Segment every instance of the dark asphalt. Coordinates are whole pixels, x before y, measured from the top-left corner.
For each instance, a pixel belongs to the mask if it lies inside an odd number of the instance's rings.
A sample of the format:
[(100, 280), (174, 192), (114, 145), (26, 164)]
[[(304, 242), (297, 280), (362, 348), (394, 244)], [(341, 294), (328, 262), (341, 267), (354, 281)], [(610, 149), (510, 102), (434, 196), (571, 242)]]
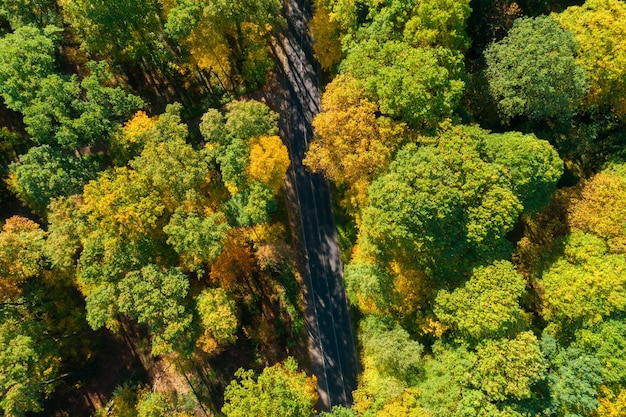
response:
[(275, 106), (281, 116), (280, 129), (281, 136), (288, 146), (292, 163), (288, 174), (293, 196), (299, 207), (299, 213), (292, 213), (292, 218), (296, 224), (297, 241), (306, 249), (300, 267), (303, 277), (303, 292), (306, 305), (306, 316), (313, 370), (318, 379), (318, 390), (321, 397), (317, 408), (328, 410), (334, 405), (352, 406), (352, 391), (356, 389), (358, 364), (354, 338), (343, 281), (342, 266), (328, 183), (322, 176), (311, 173), (303, 167), (302, 162), (308, 143), (313, 136), (311, 121), (320, 108), (319, 78), (306, 25), (307, 19), (310, 14), (310, 2), (306, 0), (283, 0), (288, 25), (272, 47), (280, 65), (278, 78), (282, 88), (283, 100)]

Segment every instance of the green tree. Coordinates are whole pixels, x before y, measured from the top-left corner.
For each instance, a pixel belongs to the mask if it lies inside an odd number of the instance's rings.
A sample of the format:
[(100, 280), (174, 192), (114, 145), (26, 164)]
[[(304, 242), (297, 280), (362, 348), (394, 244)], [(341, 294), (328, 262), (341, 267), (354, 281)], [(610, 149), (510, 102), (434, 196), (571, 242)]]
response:
[(507, 261), (499, 261), (489, 266), (475, 268), (469, 280), (462, 286), (451, 292), (444, 290), (439, 291), (434, 306), (434, 314), (445, 324), (452, 327), (455, 334), (467, 341), (477, 343), (485, 339), (503, 337), (522, 326), (524, 314), (519, 305), (519, 299), (524, 292), (526, 283), (522, 276), (516, 272), (512, 264)]
[(202, 324), (203, 332), (203, 336), (200, 341), (205, 351), (211, 351), (216, 347), (228, 343), (234, 343), (237, 338), (236, 332), (237, 332), (239, 321), (237, 317), (236, 305), (233, 299), (221, 288), (205, 289), (196, 297), (196, 307)]
[(347, 291), (352, 303), (358, 305), (363, 312), (386, 312), (394, 302), (393, 283), (393, 276), (386, 270), (379, 265), (374, 263), (360, 262), (355, 260), (344, 267), (344, 278), (346, 283)]
[(0, 39), (0, 93), (8, 108), (23, 113), (26, 130), (38, 143), (56, 145), (73, 149), (85, 144), (91, 145), (100, 140), (106, 140), (122, 121), (144, 104), (139, 97), (127, 93), (118, 87), (105, 86), (111, 79), (104, 62), (91, 62), (87, 64), (91, 73), (80, 82), (75, 74), (68, 77), (55, 73), (54, 51), (59, 39), (58, 33), (61, 29), (51, 26), (41, 29), (29, 26), (19, 27), (15, 32)]
[(597, 237), (580, 232), (574, 232), (561, 240), (562, 254), (542, 273), (540, 283), (543, 290), (543, 317), (565, 332), (571, 331), (581, 325), (588, 326), (602, 321), (604, 317), (626, 310), (626, 261), (622, 255), (609, 255), (606, 243)]
[[(209, 179), (209, 167), (201, 154), (190, 145), (185, 142), (187, 132), (186, 129), (178, 135), (171, 137), (155, 133), (148, 142), (139, 156), (128, 163), (137, 174), (139, 180), (171, 213), (186, 201), (202, 200), (201, 193)], [(173, 127), (178, 128), (180, 124)]]
[(411, 17), (406, 23), (403, 34), (405, 41), (414, 46), (438, 46), (461, 51), (466, 50), (470, 44), (470, 40), (465, 31), (466, 27), (466, 22), (472, 10), (468, 0), (458, 1), (446, 0), (442, 1), (432, 0), (420, 0), (415, 4)]
[(49, 206), (47, 219), (48, 223), (48, 236), (44, 250), (47, 258), (53, 269), (72, 270), (76, 265), (75, 261), (81, 245), (81, 238), (79, 235), (79, 225), (81, 221), (79, 213), (79, 204), (80, 196), (63, 197), (51, 201)]
[[(401, 149), (387, 172), (372, 183), (369, 189), (369, 206), (364, 209), (360, 236), (362, 244), (372, 245), (369, 250), (384, 258), (408, 259), (415, 267), (432, 269), (451, 278), (474, 260), (485, 261), (496, 258), (510, 249), (504, 235), (513, 227), (524, 208), (520, 197), (533, 201), (547, 201), (552, 183), (552, 189), (560, 176), (562, 163), (554, 150), (547, 143), (539, 141), (532, 135), (524, 136), (513, 135), (512, 142), (523, 141), (537, 146), (527, 146), (527, 158), (523, 163), (540, 167), (540, 171), (546, 173), (544, 178), (525, 178), (522, 173), (533, 171), (516, 167), (520, 157), (511, 158), (503, 154), (496, 163), (488, 150), (492, 145), (497, 151), (499, 142), (508, 139), (509, 135), (492, 134), (475, 127), (456, 127), (441, 134), (435, 145), (418, 147), (410, 144)], [(523, 190), (531, 191), (536, 183), (536, 194), (521, 195)]]
[[(232, 198), (223, 205), (230, 225), (237, 226), (248, 226), (269, 221), (269, 214), (277, 208), (275, 195), (278, 190), (275, 186), (282, 183), (287, 166), (288, 156), (287, 149), (275, 136), (277, 132), (277, 114), (269, 109), (265, 104), (254, 101), (233, 101), (227, 105), (225, 115), (214, 109), (209, 109), (202, 118), (200, 130), (207, 143), (205, 150), (207, 157), (219, 166), (222, 180)], [(264, 141), (277, 155), (271, 155), (259, 147)], [(259, 165), (270, 171), (262, 174)], [(257, 159), (251, 162), (252, 156)]]
[(31, 148), (25, 155), (20, 156), (19, 163), (14, 163), (10, 167), (9, 187), (20, 199), (38, 213), (45, 213), (48, 205), (53, 198), (81, 193), (84, 184), (96, 177), (100, 165), (96, 159), (89, 157), (78, 157), (56, 149), (48, 145), (42, 145)]
[(551, 336), (544, 334), (542, 338), (542, 349), (549, 363), (549, 373), (547, 378), (550, 394), (548, 412), (553, 415), (579, 417), (590, 415), (598, 406), (597, 391), (602, 379), (600, 362), (592, 356), (585, 354), (579, 349), (574, 347), (562, 348)]
[(514, 399), (518, 400), (531, 398), (533, 385), (546, 377), (547, 364), (540, 348), (539, 342), (531, 331), (519, 333), (514, 339), (504, 339), (482, 342), (476, 349), (477, 362), (472, 372), (472, 383), (485, 394), (490, 401), (496, 402)]
[(60, 29), (51, 25), (41, 30), (31, 26), (18, 27), (13, 33), (0, 37), (0, 94), (8, 108), (21, 112), (35, 97), (40, 88), (41, 81), (56, 70), (53, 54)]
[(480, 345), (475, 352), (469, 350), (464, 346), (450, 346), (438, 341), (433, 347), (433, 355), (425, 358), (424, 375), (417, 387), (417, 395), (419, 402), (428, 415), (440, 417), (449, 416), (459, 417), (466, 416), (520, 417), (525, 414), (515, 403), (521, 399), (533, 397), (535, 385), (546, 378), (547, 363), (540, 349), (540, 344), (531, 332), (522, 332), (512, 339), (503, 339), (487, 341)]
[(176, 40), (184, 39), (190, 35), (193, 29), (197, 26), (200, 21), (201, 15), (203, 10), (204, 2), (188, 0), (178, 0), (166, 11), (167, 19), (164, 25), (165, 32), (171, 37)]
[(187, 395), (180, 395), (175, 392), (168, 395), (162, 393), (145, 390), (139, 396), (136, 408), (136, 417), (161, 417), (165, 415), (175, 417), (190, 417), (194, 415), (194, 412), (198, 405), (197, 401), (191, 394)]
[(153, 50), (157, 51), (161, 49), (158, 39), (160, 31), (158, 3), (154, 1), (142, 0), (128, 4), (122, 1), (94, 1), (80, 0), (76, 1), (60, 0), (59, 4), (65, 19), (71, 26), (81, 44), (83, 49), (93, 56), (104, 57), (110, 57), (121, 62), (136, 63), (143, 59), (150, 59)]
[(244, 190), (237, 193), (225, 204), (224, 208), (230, 223), (235, 226), (240, 226), (245, 227), (270, 221), (270, 213), (276, 210), (277, 206), (273, 190), (267, 186), (259, 182), (253, 182), (247, 186)]
[(356, 31), (352, 30), (348, 30), (348, 35), (343, 40), (344, 48), (349, 51), (355, 46), (355, 42), (366, 40), (382, 43), (389, 41), (396, 41), (402, 39), (403, 28), (410, 17), (414, 6), (417, 2), (414, 0), (405, 1), (395, 0), (381, 0), (383, 1), (369, 0), (355, 2), (341, 1), (335, 1), (335, 8), (341, 8), (353, 15), (349, 19), (356, 23)]
[(585, 71), (576, 64), (575, 58), (577, 46), (571, 33), (562, 29), (556, 21), (547, 15), (534, 18), (518, 19), (504, 39), (489, 46), (484, 52), (487, 65), (486, 73), (491, 94), (497, 103), (501, 119), (506, 123), (516, 116), (525, 116), (533, 122), (554, 118), (559, 121), (567, 121), (575, 114), (586, 92)]
[(310, 417), (313, 413), (313, 406), (317, 399), (315, 388), (315, 379), (307, 376), (304, 372), (298, 372), (297, 364), (293, 358), (288, 358), (284, 363), (265, 368), (261, 374), (257, 376), (253, 371), (245, 371), (241, 369), (234, 375), (238, 378), (232, 381), (226, 388), (224, 396), (225, 403), (221, 411), (228, 417), (247, 417), (251, 415), (262, 417), (280, 416), (289, 417)]
[(224, 241), (229, 228), (223, 213), (217, 213), (207, 216), (200, 216), (193, 212), (187, 214), (179, 207), (174, 213), (170, 219), (169, 223), (163, 227), (163, 231), (168, 235), (167, 243), (173, 246), (176, 251), (183, 259), (183, 264), (187, 267), (192, 269), (198, 267), (202, 264), (211, 263), (220, 255), (224, 247)]
[(349, 408), (347, 408), (340, 406), (334, 406), (332, 409), (331, 413), (323, 412), (320, 415), (320, 417), (356, 417), (356, 415), (354, 411)]
[(38, 91), (32, 101), (22, 110), (27, 131), (36, 141), (73, 149), (83, 145), (92, 145), (99, 141), (107, 141), (112, 133), (137, 109), (143, 107), (144, 103), (139, 97), (128, 94), (118, 87), (109, 87), (104, 85), (110, 76), (104, 62), (89, 62), (91, 74), (79, 82), (76, 76), (65, 78), (56, 74), (52, 74), (41, 80)]
[(365, 361), (376, 369), (381, 374), (392, 376), (409, 383), (415, 380), (421, 369), (421, 354), (424, 348), (417, 342), (411, 340), (409, 335), (401, 326), (392, 324), (383, 318), (373, 316), (369, 316), (361, 321), (361, 333), (360, 340), (363, 346)]
[(436, 417), (448, 416), (453, 417), (486, 415), (493, 416), (498, 416), (498, 409), (488, 401), (484, 393), (468, 385), (468, 377), (476, 360), (475, 354), (462, 346), (454, 348), (438, 342), (433, 347), (433, 355), (425, 358), (424, 365), (424, 377), (418, 385), (419, 401), (429, 414)]
[(490, 161), (507, 167), (508, 173), (515, 193), (524, 207), (525, 211), (531, 213), (536, 212), (549, 203), (556, 189), (556, 183), (561, 177), (563, 170), (563, 165), (561, 159), (555, 149), (546, 141), (537, 139), (532, 135), (527, 135), (517, 132), (507, 132), (507, 133), (490, 135), (486, 145), (486, 152)]
[(61, 19), (58, 6), (56, 0), (2, 0), (0, 3), (0, 16), (6, 19), (10, 24), (13, 29), (28, 25), (32, 25), (41, 28), (51, 25), (61, 26)]
[(369, 99), (378, 104), (382, 114), (405, 121), (412, 127), (418, 129), (433, 129), (443, 120), (450, 117), (458, 104), (464, 89), (464, 82), (460, 79), (463, 71), (462, 62), (459, 55), (443, 48), (414, 48), (402, 41), (391, 41), (380, 44), (373, 39), (353, 45), (341, 66), (342, 72), (350, 74), (361, 82)]
[(359, 340), (363, 348), (362, 353), (363, 371), (358, 389), (354, 393), (356, 409), (364, 409), (372, 398), (381, 403), (398, 396), (402, 394), (405, 388), (414, 384), (421, 372), (423, 346), (419, 343), (410, 339), (409, 335), (400, 325), (396, 324), (385, 318), (369, 315), (361, 321), (360, 328)]
[(45, 347), (39, 344), (15, 321), (3, 317), (3, 321), (0, 325), (0, 364), (1, 368), (0, 375), (0, 407), (7, 416), (25, 416), (29, 412), (37, 412), (43, 410), (41, 403), (45, 395), (43, 383), (49, 378), (53, 378), (58, 372), (58, 364), (55, 357), (47, 356), (45, 352)]
[(626, 346), (623, 344), (626, 339), (626, 323), (621, 319), (611, 319), (587, 329), (581, 329), (576, 332), (576, 339), (575, 346), (587, 354), (596, 358), (600, 363), (602, 367), (602, 376), (603, 384), (608, 386), (617, 393), (623, 388), (626, 381)]
[(117, 300), (120, 312), (127, 314), (131, 317), (137, 319), (139, 323), (148, 323), (152, 334), (152, 355), (157, 355), (183, 351), (188, 346), (190, 329), (192, 318), (190, 313), (186, 311), (184, 300), (189, 289), (189, 281), (180, 269), (174, 268), (164, 272), (157, 265), (146, 265), (139, 271), (131, 271), (118, 283), (117, 288), (118, 293)]

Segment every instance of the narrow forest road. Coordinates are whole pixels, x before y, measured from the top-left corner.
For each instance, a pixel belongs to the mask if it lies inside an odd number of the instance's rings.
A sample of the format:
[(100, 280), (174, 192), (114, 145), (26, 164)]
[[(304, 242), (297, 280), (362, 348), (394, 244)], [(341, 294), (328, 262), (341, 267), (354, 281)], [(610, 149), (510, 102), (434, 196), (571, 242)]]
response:
[(352, 402), (352, 392), (356, 387), (358, 362), (343, 280), (342, 267), (335, 223), (328, 184), (322, 176), (310, 173), (303, 167), (302, 162), (309, 140), (313, 137), (312, 119), (320, 110), (319, 78), (306, 23), (311, 12), (309, 0), (283, 0), (287, 25), (282, 34), (278, 36), (272, 47), (279, 64), (274, 97), (267, 97), (268, 102), (281, 116), (279, 125), (281, 137), (288, 147), (292, 164), (288, 172), (287, 186), (292, 221), (295, 226), (297, 243), (300, 249), (299, 266), (303, 280), (302, 289), (306, 306), (306, 320), (313, 371), (317, 378), (320, 397), (318, 408), (328, 410), (334, 405), (350, 406)]

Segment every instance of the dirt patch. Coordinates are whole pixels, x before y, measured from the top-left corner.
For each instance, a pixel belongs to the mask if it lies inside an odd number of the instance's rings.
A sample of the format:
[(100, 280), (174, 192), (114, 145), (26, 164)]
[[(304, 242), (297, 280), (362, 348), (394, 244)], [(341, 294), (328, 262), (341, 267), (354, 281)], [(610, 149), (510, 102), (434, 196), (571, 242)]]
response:
[(95, 340), (93, 354), (82, 367), (72, 370), (70, 376), (57, 389), (52, 397), (44, 403), (45, 412), (38, 415), (58, 417), (64, 416), (85, 417), (93, 415), (95, 411), (104, 407), (109, 400), (115, 388), (125, 381), (132, 381), (136, 383), (144, 383), (148, 380), (148, 376), (127, 334), (122, 333), (115, 335), (105, 329), (94, 333)]

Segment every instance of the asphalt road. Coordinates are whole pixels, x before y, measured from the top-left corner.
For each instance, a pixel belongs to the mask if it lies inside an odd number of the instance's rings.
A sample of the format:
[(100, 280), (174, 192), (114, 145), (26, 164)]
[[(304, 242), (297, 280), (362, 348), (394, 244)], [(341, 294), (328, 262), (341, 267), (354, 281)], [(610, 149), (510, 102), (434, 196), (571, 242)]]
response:
[(276, 110), (281, 114), (280, 135), (288, 146), (292, 163), (288, 175), (288, 183), (293, 201), (297, 203), (299, 213), (292, 213), (292, 219), (296, 225), (297, 240), (303, 250), (300, 268), (303, 278), (303, 291), (306, 307), (306, 317), (313, 371), (317, 378), (320, 397), (318, 408), (328, 410), (334, 405), (350, 406), (352, 402), (352, 391), (356, 389), (358, 364), (355, 343), (343, 281), (342, 266), (328, 183), (321, 175), (311, 173), (301, 165), (307, 146), (314, 134), (310, 123), (320, 107), (319, 77), (306, 26), (307, 18), (310, 14), (310, 2), (306, 0), (283, 0), (288, 24), (273, 46), (282, 71), (277, 77), (283, 97), (276, 105)]

